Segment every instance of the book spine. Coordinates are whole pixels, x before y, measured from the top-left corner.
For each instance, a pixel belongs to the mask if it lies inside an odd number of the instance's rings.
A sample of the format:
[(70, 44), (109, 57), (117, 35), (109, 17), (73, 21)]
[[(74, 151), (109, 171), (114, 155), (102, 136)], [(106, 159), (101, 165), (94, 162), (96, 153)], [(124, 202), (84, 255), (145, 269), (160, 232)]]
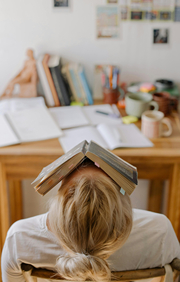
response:
[(37, 67), (38, 73), (40, 80), (44, 93), (45, 98), (48, 106), (53, 106), (55, 105), (53, 97), (51, 91), (49, 84), (46, 77), (42, 63), (42, 58), (41, 58), (37, 60)]
[(70, 105), (70, 97), (68, 92), (65, 86), (65, 85), (61, 72), (60, 62), (59, 65), (55, 67), (55, 69), (57, 77), (61, 91), (62, 94), (65, 102), (65, 105)]
[(63, 95), (62, 95), (60, 87), (57, 76), (56, 77), (56, 72), (54, 67), (50, 67), (50, 71), (53, 79), (57, 94), (58, 94), (58, 97), (60, 101), (60, 103), (63, 107), (65, 104), (65, 103)]
[(79, 76), (78, 70), (78, 66), (74, 69), (78, 85), (79, 86), (82, 98), (82, 101), (84, 105), (88, 105), (89, 104), (87, 99), (86, 94), (85, 92)]
[(79, 72), (80, 79), (83, 86), (84, 90), (86, 94), (87, 99), (90, 105), (94, 104), (93, 103), (92, 94), (90, 90), (85, 76), (84, 71), (83, 69), (80, 69)]
[(69, 70), (71, 77), (74, 87), (76, 94), (77, 97), (79, 102), (83, 102), (83, 98), (81, 94), (81, 90), (78, 84), (78, 81), (74, 70), (72, 66), (69, 66)]
[(49, 54), (45, 54), (43, 59), (42, 62), (43, 67), (46, 75), (47, 80), (49, 84), (51, 91), (55, 104), (55, 106), (60, 106), (60, 102), (56, 91), (52, 77), (48, 66), (48, 61), (50, 57), (50, 55)]
[(65, 69), (64, 69), (66, 74), (67, 80), (67, 81), (69, 84), (69, 86), (71, 90), (72, 96), (74, 101), (78, 102), (78, 97), (77, 97), (75, 89), (73, 84), (69, 70), (68, 63), (65, 67)]

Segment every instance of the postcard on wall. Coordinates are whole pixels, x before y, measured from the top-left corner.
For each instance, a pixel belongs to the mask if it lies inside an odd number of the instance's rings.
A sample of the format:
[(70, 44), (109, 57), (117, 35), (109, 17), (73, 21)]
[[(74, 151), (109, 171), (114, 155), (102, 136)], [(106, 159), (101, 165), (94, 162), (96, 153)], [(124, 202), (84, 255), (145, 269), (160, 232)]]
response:
[(97, 9), (97, 23), (96, 21), (97, 27), (97, 38), (118, 38), (119, 36), (119, 7), (117, 6), (98, 6)]
[(176, 21), (180, 21), (180, 0), (176, 0), (175, 3), (174, 19)]
[(165, 44), (169, 43), (169, 29), (165, 28), (161, 28), (159, 29), (153, 29), (153, 44)]
[(69, 7), (69, 0), (54, 0), (54, 7)]
[(141, 6), (141, 10), (144, 11), (151, 12), (153, 7), (153, 0), (142, 0)]
[(120, 9), (120, 19), (124, 21), (129, 19), (129, 11), (128, 6), (121, 6)]
[(143, 18), (143, 12), (141, 11), (131, 11), (131, 20), (142, 20)]

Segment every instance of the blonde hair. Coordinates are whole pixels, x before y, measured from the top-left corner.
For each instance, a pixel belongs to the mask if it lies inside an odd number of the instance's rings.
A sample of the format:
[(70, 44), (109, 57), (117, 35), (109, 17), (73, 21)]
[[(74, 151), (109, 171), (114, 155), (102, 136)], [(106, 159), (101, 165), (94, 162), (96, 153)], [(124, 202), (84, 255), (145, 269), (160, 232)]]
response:
[(80, 177), (72, 179), (70, 182), (66, 181), (61, 186), (56, 197), (52, 201), (49, 212), (49, 223), (51, 230), (56, 236), (63, 247), (67, 252), (65, 255), (60, 256), (57, 260), (56, 269), (64, 278), (72, 280), (84, 280), (89, 279), (98, 281), (101, 280), (110, 280), (111, 276), (111, 272), (108, 264), (106, 260), (112, 253), (122, 246), (129, 236), (132, 226), (132, 211), (131, 204), (128, 194), (122, 195), (120, 192), (120, 187), (111, 179), (102, 173), (96, 173), (92, 175), (84, 173)]

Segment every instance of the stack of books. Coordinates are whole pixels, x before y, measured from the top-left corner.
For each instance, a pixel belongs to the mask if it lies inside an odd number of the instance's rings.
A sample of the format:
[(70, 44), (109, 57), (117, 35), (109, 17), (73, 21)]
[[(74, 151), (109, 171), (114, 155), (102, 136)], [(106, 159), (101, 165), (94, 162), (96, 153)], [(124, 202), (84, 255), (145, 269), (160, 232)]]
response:
[(46, 100), (47, 106), (51, 107), (56, 106), (66, 106), (70, 105), (72, 101), (80, 102), (84, 105), (92, 105), (93, 103), (92, 94), (88, 85), (83, 66), (79, 64), (73, 63), (69, 63), (63, 66), (62, 65), (61, 57), (56, 55), (43, 54), (38, 57), (37, 63), (37, 69), (39, 77), (44, 93), (45, 98)]

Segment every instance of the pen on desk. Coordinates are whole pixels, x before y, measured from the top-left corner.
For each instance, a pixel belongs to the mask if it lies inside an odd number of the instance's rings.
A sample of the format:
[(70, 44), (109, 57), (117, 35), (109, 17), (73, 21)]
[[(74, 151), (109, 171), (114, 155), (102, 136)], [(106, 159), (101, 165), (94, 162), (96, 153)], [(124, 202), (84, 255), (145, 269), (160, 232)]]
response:
[(96, 110), (96, 113), (103, 114), (113, 118), (119, 118), (119, 115), (118, 115), (114, 113), (109, 113), (101, 111)]

